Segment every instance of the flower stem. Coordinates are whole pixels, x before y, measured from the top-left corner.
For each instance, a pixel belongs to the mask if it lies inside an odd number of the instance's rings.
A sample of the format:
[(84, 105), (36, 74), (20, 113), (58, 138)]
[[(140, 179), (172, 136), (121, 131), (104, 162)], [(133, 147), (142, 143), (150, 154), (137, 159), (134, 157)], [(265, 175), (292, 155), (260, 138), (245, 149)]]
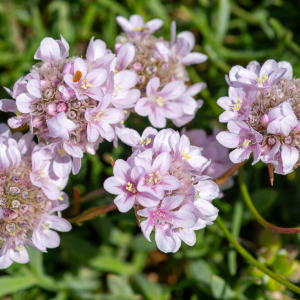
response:
[(260, 270), (278, 282), (296, 293), (300, 294), (300, 288), (284, 279), (284, 278), (274, 273), (258, 261), (244, 248), (238, 243), (226, 227), (223, 222), (220, 216), (216, 219), (216, 222), (225, 235), (228, 240), (234, 247), (246, 260), (250, 262)]
[(240, 188), (243, 198), (247, 206), (259, 223), (266, 228), (268, 228), (272, 230), (273, 231), (283, 234), (287, 234), (300, 233), (300, 227), (292, 228), (284, 228), (276, 226), (270, 223), (263, 218), (256, 209), (252, 202), (251, 198), (249, 194), (247, 186), (244, 179), (244, 173), (242, 168), (241, 168), (238, 175)]

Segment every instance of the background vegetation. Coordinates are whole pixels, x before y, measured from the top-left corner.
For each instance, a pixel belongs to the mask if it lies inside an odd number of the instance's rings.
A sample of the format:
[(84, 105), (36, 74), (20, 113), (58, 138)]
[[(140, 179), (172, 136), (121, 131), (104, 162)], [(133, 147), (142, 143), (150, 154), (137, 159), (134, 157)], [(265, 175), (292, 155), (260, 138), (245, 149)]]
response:
[[(295, 0), (183, 0), (179, 1), (167, 0), (97, 0), (50, 1), (34, 0), (0, 0), (0, 85), (12, 88), (15, 81), (27, 73), (34, 63), (33, 56), (41, 40), (47, 36), (58, 39), (60, 34), (70, 43), (70, 55), (84, 55), (89, 39), (93, 36), (104, 40), (109, 48), (113, 47), (116, 35), (121, 31), (114, 18), (119, 15), (127, 17), (135, 13), (140, 14), (147, 20), (160, 17), (164, 22), (164, 27), (156, 33), (168, 39), (171, 19), (177, 22), (177, 31), (190, 30), (195, 34), (197, 42), (195, 49), (208, 55), (210, 60), (189, 70), (192, 82), (205, 81), (209, 86), (201, 95), (205, 103), (187, 128), (203, 128), (210, 134), (215, 126), (224, 129), (223, 125), (218, 123), (218, 116), (221, 110), (216, 104), (216, 100), (227, 93), (227, 86), (224, 77), (233, 65), (246, 66), (250, 60), (264, 61), (268, 59), (286, 60), (292, 63), (296, 78), (300, 75), (299, 57), (300, 53), (300, 25), (299, 16), (300, 2)], [(61, 234), (61, 246), (44, 254), (31, 250), (31, 262), (26, 265), (15, 264), (0, 273), (0, 298), (16, 300), (56, 300), (75, 299), (124, 300), (145, 299), (152, 300), (185, 299), (195, 300), (226, 299), (256, 300), (273, 299), (294, 299), (294, 294), (251, 266), (230, 246), (217, 224), (197, 232), (197, 244), (193, 247), (183, 246), (177, 254), (166, 254), (159, 252), (154, 244), (145, 240), (139, 229), (133, 212), (124, 214), (114, 211), (78, 226), (74, 225), (72, 232)], [(214, 201), (227, 226), (243, 246), (256, 258), (275, 272), (296, 283), (300, 280), (300, 264), (297, 259), (300, 240), (300, 234), (279, 236), (262, 228), (244, 206), (238, 186), (239, 179), (235, 178), (235, 186), (225, 192), (225, 197)], [(267, 167), (259, 163), (253, 167), (248, 163), (245, 167), (246, 178), (253, 201), (259, 212), (272, 223), (284, 227), (298, 226), (300, 211), (300, 175), (298, 171), (287, 176), (275, 175), (275, 186), (270, 188)], [(121, 144), (115, 150), (110, 143), (104, 142), (95, 156), (85, 156), (82, 169), (77, 177), (72, 176), (66, 189), (71, 199), (71, 208), (68, 215), (96, 206), (111, 203), (114, 198), (109, 194), (86, 198), (86, 194), (102, 187), (104, 179), (112, 174), (109, 157), (126, 159), (130, 152), (130, 148)], [(124, 124), (142, 131), (150, 123), (144, 118), (133, 116)], [(73, 207), (73, 186), (81, 193), (81, 207)], [(0, 89), (0, 98), (8, 98), (5, 91)], [(7, 115), (2, 113), (0, 117), (2, 123), (7, 120)]]

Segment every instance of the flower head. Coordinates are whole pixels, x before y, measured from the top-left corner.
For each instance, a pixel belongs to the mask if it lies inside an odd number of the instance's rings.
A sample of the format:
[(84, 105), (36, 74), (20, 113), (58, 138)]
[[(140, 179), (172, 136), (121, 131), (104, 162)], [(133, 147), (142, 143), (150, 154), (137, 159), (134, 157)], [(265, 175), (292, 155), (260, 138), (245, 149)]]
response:
[(121, 212), (125, 212), (134, 207), (138, 215), (145, 219), (140, 223), (144, 235), (150, 242), (150, 234), (155, 228), (155, 238), (158, 248), (165, 252), (175, 252), (179, 249), (182, 240), (189, 245), (195, 244), (195, 235), (194, 231), (211, 224), (217, 216), (218, 210), (212, 206), (211, 201), (219, 195), (219, 187), (207, 176), (201, 175), (209, 164), (208, 159), (202, 156), (200, 148), (190, 145), (188, 138), (184, 135), (180, 137), (179, 133), (167, 128), (159, 132), (149, 126), (141, 136), (132, 129), (124, 129), (120, 135), (120, 139), (133, 148), (133, 153), (126, 162), (122, 160), (117, 160), (113, 170), (114, 176), (107, 179), (104, 183), (104, 187), (108, 192), (118, 195), (114, 201)]
[[(68, 58), (69, 46), (62, 37), (60, 42), (50, 38), (44, 38), (34, 57), (42, 61), (33, 66), (31, 73), (21, 78), (16, 82), (12, 91), (6, 89), (15, 100), (4, 99), (0, 101), (0, 110), (16, 113), (16, 117), (10, 118), (8, 122), (11, 127), (16, 128), (28, 123), (32, 133), (37, 135), (39, 143), (46, 147), (45, 152), (53, 152), (50, 156), (55, 157), (55, 167), (52, 168), (57, 176), (65, 177), (67, 171), (79, 172), (80, 160), (85, 152), (94, 153), (103, 139), (111, 141), (115, 138), (115, 132), (111, 126), (117, 125), (124, 117), (123, 108), (130, 107), (138, 100), (140, 93), (136, 90), (130, 89), (136, 84), (137, 76), (133, 71), (123, 71), (129, 72), (130, 76), (126, 73), (121, 74), (114, 78), (115, 55), (110, 52), (103, 41), (91, 39), (87, 51), (87, 59), (72, 57)], [(110, 83), (115, 84), (121, 87), (122, 92), (116, 93), (110, 87)], [(127, 76), (127, 81), (121, 78)], [(114, 104), (118, 108), (113, 108)], [(105, 110), (102, 115), (101, 110)], [(95, 121), (91, 121), (93, 116)], [(100, 118), (96, 117), (98, 113)]]
[(62, 231), (69, 231), (71, 228), (71, 224), (61, 217), (60, 211), (67, 207), (67, 196), (61, 190), (64, 186), (68, 178), (61, 179), (51, 172), (50, 162), (43, 160), (43, 156), (39, 146), (32, 147), (32, 136), (30, 133), (19, 138), (18, 141), (14, 139), (6, 125), (0, 124), (0, 146), (1, 150), (0, 165), (0, 217), (1, 221), (0, 232), (0, 269), (6, 268), (11, 265), (14, 261), (20, 263), (27, 263), (29, 259), (26, 247), (29, 246), (40, 250), (46, 252), (46, 248), (53, 248), (58, 246), (60, 242), (59, 235), (51, 229)]
[(249, 63), (245, 70), (242, 66), (234, 66), (230, 71), (229, 78), (231, 87), (229, 89), (229, 97), (223, 97), (218, 100), (218, 104), (226, 110), (220, 117), (220, 121), (228, 123), (229, 132), (221, 132), (217, 137), (218, 141), (226, 147), (231, 148), (239, 147), (230, 154), (231, 160), (236, 163), (248, 158), (252, 151), (254, 156), (254, 163), (260, 159), (267, 164), (273, 164), (275, 168), (275, 173), (283, 174), (287, 174), (291, 172), (299, 166), (299, 159), (300, 141), (299, 134), (300, 128), (299, 124), (300, 118), (299, 112), (297, 108), (300, 100), (298, 96), (300, 87), (300, 83), (299, 79), (293, 78), (293, 71), (291, 65), (284, 61), (277, 63), (273, 60), (269, 60), (264, 63), (262, 67), (255, 61)]

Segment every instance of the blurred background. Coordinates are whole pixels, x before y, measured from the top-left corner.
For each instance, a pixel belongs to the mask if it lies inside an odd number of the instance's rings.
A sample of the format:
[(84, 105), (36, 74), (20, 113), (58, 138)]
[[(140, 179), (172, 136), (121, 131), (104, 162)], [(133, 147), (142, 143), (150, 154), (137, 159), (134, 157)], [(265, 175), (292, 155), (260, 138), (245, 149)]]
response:
[[(209, 61), (188, 70), (193, 83), (204, 81), (209, 87), (200, 94), (205, 103), (193, 121), (186, 125), (187, 129), (205, 129), (210, 135), (216, 126), (224, 130), (225, 126), (217, 121), (222, 109), (215, 103), (219, 97), (227, 95), (228, 87), (224, 78), (234, 64), (245, 66), (252, 60), (263, 62), (268, 59), (287, 60), (293, 65), (295, 77), (300, 77), (299, 57), (300, 53), (300, 1), (276, 0), (177, 0), (104, 0), (42, 1), (0, 0), (0, 85), (12, 89), (14, 82), (29, 71), (34, 63), (33, 56), (42, 39), (47, 36), (57, 39), (62, 35), (70, 45), (70, 55), (84, 55), (90, 38), (103, 39), (112, 50), (115, 38), (120, 31), (115, 19), (118, 14), (127, 18), (132, 14), (141, 14), (146, 21), (156, 18), (164, 20), (164, 26), (155, 34), (169, 39), (171, 21), (176, 20), (178, 32), (188, 29), (194, 33), (197, 43), (194, 50), (207, 54)], [(114, 211), (78, 226), (74, 225), (71, 233), (61, 233), (61, 246), (44, 254), (30, 250), (31, 259), (28, 265), (13, 264), (8, 270), (0, 271), (0, 298), (7, 300), (64, 300), (68, 299), (109, 300), (132, 300), (136, 299), (161, 300), (239, 299), (243, 300), (298, 299), (295, 295), (250, 265), (230, 246), (217, 225), (213, 225), (197, 232), (197, 243), (192, 248), (184, 244), (176, 254), (164, 254), (157, 250), (154, 242), (150, 243), (141, 234), (133, 211), (125, 214)], [(254, 219), (243, 203), (236, 177), (234, 187), (224, 192), (224, 197), (214, 201), (227, 226), (243, 246), (258, 260), (276, 273), (297, 284), (300, 280), (299, 234), (280, 236), (261, 227)], [(285, 176), (275, 175), (274, 187), (270, 186), (267, 167), (260, 162), (253, 167), (248, 162), (245, 167), (248, 187), (257, 210), (271, 223), (284, 227), (300, 226), (300, 171)], [(81, 172), (76, 176), (71, 176), (66, 191), (70, 197), (71, 207), (65, 216), (73, 216), (89, 208), (110, 203), (115, 197), (103, 193), (101, 189), (104, 180), (113, 174), (110, 159), (127, 158), (131, 153), (130, 148), (120, 143), (116, 150), (111, 143), (104, 142), (95, 156), (84, 156)], [(144, 118), (134, 115), (124, 124), (141, 132), (151, 124)], [(5, 123), (8, 116), (1, 112), (0, 120)], [(1, 99), (9, 97), (2, 88), (0, 94)], [(74, 188), (77, 201), (74, 206)], [(170, 122), (169, 127), (175, 128)]]

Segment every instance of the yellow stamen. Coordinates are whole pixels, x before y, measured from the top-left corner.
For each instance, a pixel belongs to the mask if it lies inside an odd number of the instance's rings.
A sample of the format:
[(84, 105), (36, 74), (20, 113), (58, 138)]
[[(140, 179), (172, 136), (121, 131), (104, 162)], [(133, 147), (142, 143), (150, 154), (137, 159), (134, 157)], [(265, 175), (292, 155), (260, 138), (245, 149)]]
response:
[(241, 105), (239, 104), (235, 104), (231, 106), (233, 106), (233, 108), (232, 109), (236, 111), (239, 111), (241, 107)]
[(195, 198), (198, 199), (200, 198), (200, 191), (198, 190), (196, 190), (196, 193)]
[(22, 114), (17, 108), (15, 113), (18, 118), (19, 119), (20, 119)]
[(66, 151), (63, 149), (59, 149), (58, 147), (57, 151), (61, 156), (62, 157), (66, 156)]
[(95, 116), (94, 121), (96, 121), (101, 122), (103, 118), (103, 117), (106, 115), (102, 113), (105, 111), (101, 111)]
[(237, 101), (238, 103), (242, 103), (242, 101), (239, 96)]
[(258, 82), (259, 83), (264, 83), (267, 79), (268, 81), (268, 76), (264, 75), (261, 76), (263, 77), (258, 78), (260, 77), (255, 77), (255, 78)]
[(164, 102), (164, 99), (162, 97), (158, 97), (156, 100), (156, 101), (159, 106), (163, 106)]
[(23, 251), (23, 246), (21, 245), (17, 246), (14, 248), (19, 251)]
[(182, 150), (181, 154), (185, 159), (186, 160), (188, 161), (189, 160), (193, 157), (187, 155), (190, 153), (185, 153), (185, 150)]
[(146, 145), (149, 145), (151, 142), (151, 138), (148, 138), (147, 136), (146, 141)]
[(143, 138), (140, 142), (140, 144), (145, 144), (145, 142)]
[(122, 120), (119, 122), (122, 124), (125, 122)]
[(93, 85), (88, 82), (87, 82), (86, 86), (89, 87), (93, 87)]
[(243, 145), (245, 148), (249, 148), (248, 147), (251, 142), (251, 140), (249, 140), (245, 139), (243, 143)]
[(141, 27), (135, 27), (134, 30), (137, 31), (142, 31), (144, 29)]
[(127, 114), (127, 110), (123, 110), (124, 113)]
[(161, 178), (159, 171), (158, 171), (155, 173), (158, 179), (160, 180)]
[(80, 86), (84, 89), (87, 89), (86, 85), (84, 83)]

